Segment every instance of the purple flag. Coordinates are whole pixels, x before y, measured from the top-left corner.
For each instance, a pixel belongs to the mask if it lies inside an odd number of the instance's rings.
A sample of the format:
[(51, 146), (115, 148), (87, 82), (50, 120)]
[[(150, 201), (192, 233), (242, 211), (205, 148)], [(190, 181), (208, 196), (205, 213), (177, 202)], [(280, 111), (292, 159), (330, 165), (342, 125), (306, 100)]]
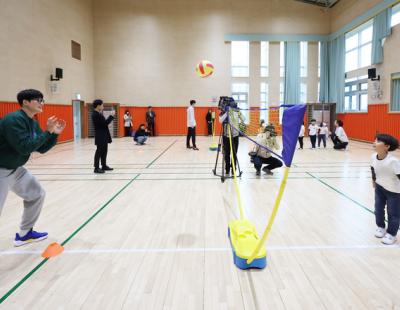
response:
[[(282, 134), (283, 146), (282, 155), (284, 162), (287, 167), (290, 167), (291, 165), (296, 147), (300, 129), (304, 119), (304, 115), (306, 110), (306, 105), (291, 105), (284, 110), (282, 122)], [(283, 104), (282, 107), (286, 107)]]

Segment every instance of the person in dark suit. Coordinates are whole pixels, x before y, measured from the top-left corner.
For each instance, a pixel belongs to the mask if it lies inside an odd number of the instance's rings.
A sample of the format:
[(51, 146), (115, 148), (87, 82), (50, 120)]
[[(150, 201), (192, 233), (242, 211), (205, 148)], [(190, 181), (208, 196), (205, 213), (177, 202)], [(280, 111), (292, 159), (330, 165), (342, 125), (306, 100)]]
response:
[(155, 136), (155, 119), (156, 115), (154, 111), (152, 110), (152, 106), (150, 106), (149, 105), (148, 110), (146, 113), (146, 118), (147, 126), (151, 136)]
[[(96, 99), (93, 103), (94, 110), (92, 115), (92, 119), (94, 127), (95, 133), (95, 144), (97, 147), (96, 152), (94, 158), (94, 173), (103, 173), (114, 169), (106, 165), (108, 148), (108, 144), (112, 142), (112, 141), (108, 126), (114, 119), (115, 111), (111, 111), (111, 114), (106, 120), (102, 113), (104, 108), (102, 100)], [(102, 168), (99, 167), (99, 163), (100, 159), (101, 161)]]

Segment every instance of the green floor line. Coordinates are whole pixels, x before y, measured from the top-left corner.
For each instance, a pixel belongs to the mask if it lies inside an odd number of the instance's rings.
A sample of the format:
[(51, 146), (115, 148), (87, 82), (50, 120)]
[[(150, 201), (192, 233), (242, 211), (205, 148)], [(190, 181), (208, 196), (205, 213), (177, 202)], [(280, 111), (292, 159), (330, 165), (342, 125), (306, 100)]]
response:
[(321, 183), (338, 193), (342, 196), (346, 198), (354, 203), (365, 210), (373, 214), (374, 214), (374, 211), (366, 207), (360, 203), (350, 197), (342, 192), (338, 190), (322, 180), (318, 177), (315, 176), (308, 172), (305, 172), (313, 178), (317, 180)]
[[(134, 181), (141, 175), (138, 174), (133, 178), (121, 189), (110, 199), (100, 208), (87, 220), (77, 229), (65, 240), (60, 244), (63, 245), (67, 244), (80, 230), (81, 230), (97, 216), (102, 211), (122, 192)], [(48, 261), (48, 258), (44, 259), (27, 274), (16, 284), (5, 294), (0, 298), (0, 305), (13, 293), (24, 283), (38, 270)], [(176, 139), (173, 143), (151, 162), (148, 166), (149, 167), (169, 149), (177, 141)]]

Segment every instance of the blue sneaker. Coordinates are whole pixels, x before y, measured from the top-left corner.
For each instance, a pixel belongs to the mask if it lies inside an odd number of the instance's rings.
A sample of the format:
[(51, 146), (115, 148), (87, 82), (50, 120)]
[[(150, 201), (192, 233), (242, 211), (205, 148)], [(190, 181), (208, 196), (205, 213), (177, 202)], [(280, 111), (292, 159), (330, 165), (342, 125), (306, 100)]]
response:
[(45, 239), (48, 237), (48, 233), (46, 232), (39, 232), (33, 231), (33, 228), (31, 228), (28, 233), (25, 236), (21, 237), (17, 232), (14, 242), (14, 246), (18, 247), (31, 242), (37, 242)]

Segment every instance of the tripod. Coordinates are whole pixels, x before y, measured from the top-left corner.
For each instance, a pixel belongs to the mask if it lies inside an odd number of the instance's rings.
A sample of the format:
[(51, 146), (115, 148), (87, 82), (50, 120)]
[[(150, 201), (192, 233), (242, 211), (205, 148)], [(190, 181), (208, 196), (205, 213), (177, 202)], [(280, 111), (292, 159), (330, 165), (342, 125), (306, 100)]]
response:
[[(223, 141), (223, 137), (225, 137), (226, 130), (226, 126), (230, 126), (230, 132), (232, 132), (232, 127), (230, 123), (226, 121), (224, 121), (222, 125), (222, 130), (219, 136), (218, 146), (216, 159), (214, 169), (212, 170), (214, 175), (220, 177), (222, 184), (225, 180), (226, 179), (233, 178), (235, 177), (225, 173), (225, 153), (226, 152), (225, 147)], [(220, 150), (224, 156), (221, 156), (222, 160), (221, 170), (221, 174), (217, 174), (217, 168)], [(240, 168), (239, 161), (237, 160), (237, 156), (233, 156), (236, 160), (234, 164), (231, 159), (231, 167), (232, 165), (237, 163), (239, 174), (237, 175), (241, 178), (242, 172)], [(237, 151), (235, 145), (232, 145), (234, 155)], [(231, 135), (228, 139), (232, 139)]]

